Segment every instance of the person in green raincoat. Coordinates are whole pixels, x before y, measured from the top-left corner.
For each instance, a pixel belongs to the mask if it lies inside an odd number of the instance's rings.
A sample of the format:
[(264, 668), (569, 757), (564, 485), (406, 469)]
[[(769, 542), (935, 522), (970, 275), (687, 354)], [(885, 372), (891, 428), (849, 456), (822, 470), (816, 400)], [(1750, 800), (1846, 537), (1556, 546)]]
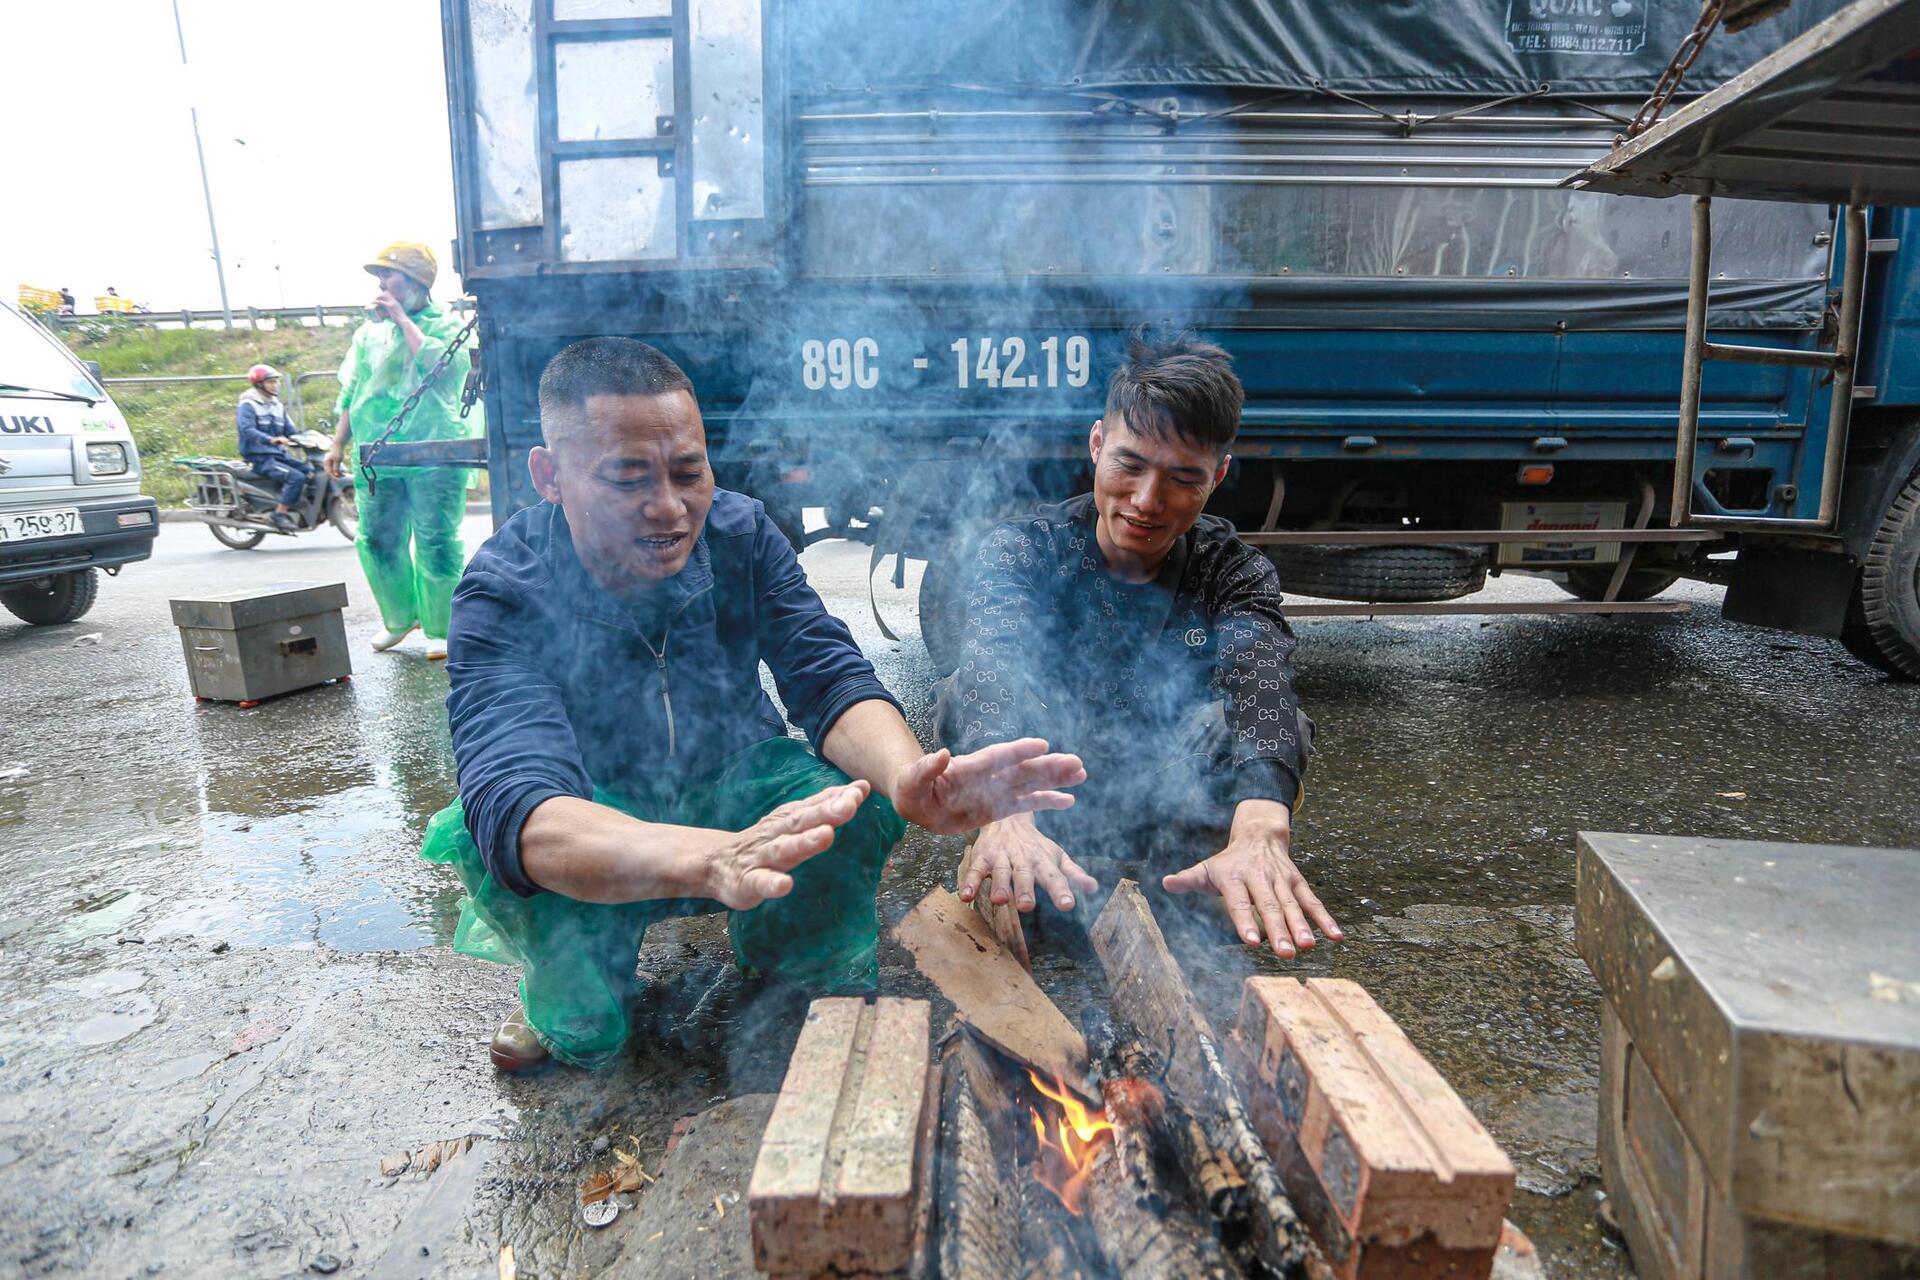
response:
[[(380, 466), (375, 487), (356, 477), (359, 521), (357, 552), (382, 618), (382, 629), (371, 638), (374, 651), (390, 650), (417, 627), (426, 637), (428, 659), (444, 659), (452, 593), (466, 562), (459, 529), (465, 506), (466, 472), (457, 468)], [(378, 438), (404, 402), (440, 360), (464, 322), (434, 303), (429, 292), (438, 272), (434, 253), (424, 244), (395, 241), (364, 266), (380, 283), (371, 307), (375, 315), (357, 330), (341, 369), (335, 440), (324, 461), (330, 476), (344, 475), (343, 457), (356, 429), (369, 441)], [(398, 443), (457, 438), (469, 434), (458, 408), (471, 361), (471, 347), (463, 347), (427, 390), (392, 439)]]

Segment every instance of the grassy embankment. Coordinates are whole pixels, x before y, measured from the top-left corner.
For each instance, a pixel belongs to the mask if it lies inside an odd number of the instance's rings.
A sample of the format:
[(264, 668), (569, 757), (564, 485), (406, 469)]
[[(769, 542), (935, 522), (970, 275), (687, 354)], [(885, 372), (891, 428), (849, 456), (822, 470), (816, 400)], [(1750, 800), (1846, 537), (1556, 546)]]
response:
[[(64, 327), (61, 336), (80, 358), (99, 360), (105, 378), (223, 374), (243, 374), (254, 363), (269, 363), (285, 375), (281, 393), (291, 404), (291, 381), (297, 373), (338, 370), (352, 334), (351, 326), (306, 327), (290, 324), (280, 329), (158, 329), (103, 320)], [(237, 454), (233, 408), (246, 383), (227, 381), (108, 387), (129, 422), (142, 460), (142, 490), (165, 506), (180, 505), (187, 491), (185, 472), (171, 464), (174, 457), (201, 454), (231, 457)], [(333, 378), (314, 378), (303, 385), (305, 427), (330, 430), (337, 384)]]

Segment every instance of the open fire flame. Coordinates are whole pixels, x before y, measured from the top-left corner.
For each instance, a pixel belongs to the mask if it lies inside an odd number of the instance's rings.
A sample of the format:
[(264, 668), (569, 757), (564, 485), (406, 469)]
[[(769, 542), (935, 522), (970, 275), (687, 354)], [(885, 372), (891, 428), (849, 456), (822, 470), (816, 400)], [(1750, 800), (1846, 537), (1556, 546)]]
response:
[(1033, 1167), (1035, 1178), (1056, 1196), (1072, 1215), (1081, 1215), (1085, 1188), (1095, 1155), (1110, 1138), (1114, 1127), (1102, 1113), (1093, 1113), (1058, 1082), (1051, 1086), (1030, 1069), (1028, 1075), (1036, 1090), (1055, 1105), (1054, 1128), (1058, 1138), (1050, 1137), (1047, 1123), (1038, 1110), (1029, 1109), (1039, 1145)]

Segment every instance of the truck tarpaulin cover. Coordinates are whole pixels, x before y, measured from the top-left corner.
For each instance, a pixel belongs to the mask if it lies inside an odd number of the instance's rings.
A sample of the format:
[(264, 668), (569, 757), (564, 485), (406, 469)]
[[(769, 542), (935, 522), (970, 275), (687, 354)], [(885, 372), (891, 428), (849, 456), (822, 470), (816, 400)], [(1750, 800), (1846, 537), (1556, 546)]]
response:
[[(981, 81), (981, 67), (992, 67), (991, 84), (1009, 88), (1219, 87), (1223, 89), (1315, 91), (1315, 82), (1355, 95), (1495, 98), (1549, 87), (1553, 93), (1623, 99), (1645, 99), (1700, 12), (1693, 0), (1355, 0), (1287, 3), (1283, 0), (1130, 0), (1054, 5), (1016, 0), (810, 0), (789, 13), (797, 90), (806, 94), (922, 89)], [(1695, 94), (1716, 85), (1844, 6), (1844, 0), (1797, 0), (1786, 12), (1739, 33), (1717, 32), (1688, 74), (1684, 89)]]

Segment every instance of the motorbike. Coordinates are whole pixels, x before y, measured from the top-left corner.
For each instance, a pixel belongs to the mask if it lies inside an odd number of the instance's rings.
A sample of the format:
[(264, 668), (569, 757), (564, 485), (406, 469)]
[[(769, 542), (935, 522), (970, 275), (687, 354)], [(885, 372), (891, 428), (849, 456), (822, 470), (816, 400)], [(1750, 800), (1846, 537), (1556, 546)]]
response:
[(256, 473), (240, 459), (203, 457), (175, 458), (174, 462), (189, 473), (193, 486), (187, 504), (208, 526), (215, 539), (231, 549), (246, 550), (258, 546), (268, 534), (290, 535), (315, 530), (328, 523), (350, 541), (357, 536), (358, 516), (353, 478), (329, 478), (322, 463), (332, 438), (313, 430), (291, 434), (292, 454), (307, 463), (311, 473), (297, 502), (290, 504), (291, 530), (278, 529), (270, 518), (279, 501), (281, 483)]

